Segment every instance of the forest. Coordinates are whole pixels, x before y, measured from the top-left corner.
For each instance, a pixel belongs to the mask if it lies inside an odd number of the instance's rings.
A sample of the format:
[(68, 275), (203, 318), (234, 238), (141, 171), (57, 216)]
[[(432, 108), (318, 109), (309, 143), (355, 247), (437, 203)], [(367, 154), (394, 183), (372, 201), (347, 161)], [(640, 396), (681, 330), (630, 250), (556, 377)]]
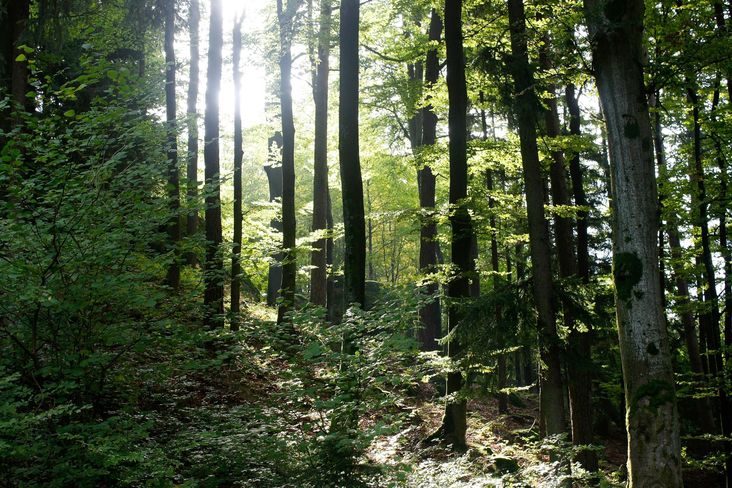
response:
[(732, 188), (732, 0), (0, 0), (0, 487), (557, 487), (732, 488)]

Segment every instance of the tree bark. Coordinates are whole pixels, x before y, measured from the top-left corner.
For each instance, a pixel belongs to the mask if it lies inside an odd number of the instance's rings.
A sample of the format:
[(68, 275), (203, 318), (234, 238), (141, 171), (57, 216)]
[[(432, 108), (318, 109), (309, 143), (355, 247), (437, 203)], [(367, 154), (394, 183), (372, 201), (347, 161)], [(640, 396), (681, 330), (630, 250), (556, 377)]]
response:
[(241, 280), (242, 269), (240, 260), (242, 240), (242, 171), (243, 149), (241, 106), (241, 79), (240, 66), (241, 44), (241, 30), (242, 18), (240, 17), (234, 20), (233, 41), (233, 58), (232, 63), (234, 86), (234, 165), (233, 182), (234, 188), (233, 217), (234, 221), (232, 255), (231, 280), (231, 331), (239, 330), (239, 323)]
[(613, 261), (617, 318), (625, 389), (629, 487), (682, 487), (678, 412), (676, 408), (674, 380), (660, 287), (656, 236), (658, 228), (657, 197), (650, 123), (643, 81), (643, 29), (644, 5), (642, 0), (620, 0), (607, 4), (599, 0), (585, 0), (584, 7), (593, 47), (593, 65), (607, 128), (614, 204)]
[[(564, 325), (569, 332), (566, 360), (572, 442), (575, 446), (587, 446), (592, 443), (592, 406), (591, 402), (592, 380), (592, 359), (588, 332), (580, 332), (572, 310), (572, 305), (565, 300), (562, 304)], [(554, 216), (555, 243), (560, 277), (566, 279), (577, 276), (577, 263), (575, 255), (571, 218), (558, 214)], [(551, 151), (550, 178), (553, 205), (571, 205), (570, 195), (567, 183), (564, 153), (560, 150)], [(561, 135), (555, 85), (549, 82), (547, 89), (550, 95), (546, 102), (547, 108), (544, 112), (546, 136), (555, 139)], [(579, 447), (576, 458), (587, 471), (595, 471), (597, 467), (597, 458), (593, 451), (586, 448)], [(542, 70), (548, 73), (552, 67), (550, 56), (551, 38), (545, 33), (539, 55)]]
[[(424, 164), (419, 170), (417, 176), (420, 205), (422, 212), (422, 219), (420, 227), (420, 239), (419, 262), (420, 271), (425, 274), (435, 273), (437, 269), (437, 227), (434, 217), (435, 206), (436, 178), (428, 164)], [(438, 284), (430, 280), (423, 288), (425, 295), (436, 297), (419, 310), (421, 326), (419, 337), (420, 346), (423, 351), (440, 350), (437, 340), (441, 335), (441, 310), (439, 298), (435, 296), (438, 290)], [(433, 107), (429, 100), (422, 110), (422, 143), (423, 147), (433, 146), (436, 142), (436, 131), (438, 119)], [(425, 63), (425, 89), (430, 90), (438, 81), (440, 72), (438, 52), (436, 47), (428, 51)], [(430, 41), (437, 43), (441, 42), (442, 20), (437, 9), (432, 9), (428, 36)]]
[[(577, 357), (577, 363), (569, 366), (569, 384), (573, 443), (578, 444), (590, 444), (593, 438), (591, 393), (592, 385), (592, 357), (591, 353), (592, 331), (592, 324), (586, 324), (587, 332), (580, 333), (574, 329), (570, 337), (570, 354)], [(590, 284), (589, 249), (587, 211), (578, 209), (576, 228), (577, 260), (577, 274), (585, 286)], [(580, 154), (576, 151), (570, 158), (569, 169), (575, 206), (588, 206), (585, 194)], [(570, 135), (581, 136), (581, 114), (573, 83), (566, 87), (565, 96), (570, 118)], [(597, 457), (592, 451), (586, 451), (580, 454), (579, 460), (587, 470), (597, 470)], [(573, 363), (576, 357), (570, 357), (569, 362)]]
[(288, 1), (283, 9), (283, 0), (277, 0), (277, 10), (279, 25), (279, 50), (281, 119), (282, 123), (282, 208), (283, 248), (281, 298), (278, 309), (278, 323), (284, 323), (286, 314), (294, 307), (296, 280), (296, 227), (295, 204), (295, 180), (294, 157), (295, 131), (292, 99), (291, 78), (292, 63), (291, 46), (294, 31), (293, 20), (297, 3), (293, 0)]
[[(198, 204), (198, 116), (197, 112), (199, 69), (199, 29), (200, 13), (199, 0), (190, 0), (189, 12), (190, 55), (188, 97), (187, 102), (187, 126), (188, 130), (187, 153), (187, 203), (190, 209), (186, 221), (186, 235), (193, 238), (198, 232), (199, 217), (197, 208)], [(189, 265), (197, 265), (197, 258), (191, 251), (186, 258)]]
[(205, 213), (206, 257), (204, 269), (204, 324), (210, 328), (223, 327), (223, 261), (219, 249), (222, 242), (222, 230), (220, 196), (219, 125), (219, 98), (222, 70), (223, 24), (221, 0), (210, 0), (210, 26), (206, 96), (204, 153), (205, 173)]
[[(498, 236), (497, 221), (495, 213), (495, 200), (493, 196), (494, 187), (493, 170), (490, 169), (486, 171), (486, 188), (488, 196), (489, 216), (489, 222), (491, 235), (490, 244), (492, 276), (492, 286), (494, 291), (498, 291), (499, 285), (500, 261), (498, 246)], [(506, 364), (507, 358), (506, 354), (498, 354), (497, 360), (498, 410), (500, 414), (504, 414), (508, 413), (508, 395), (500, 391), (507, 387), (507, 369)], [(482, 135), (484, 141), (488, 141), (488, 130), (485, 110), (481, 107), (480, 112)], [(496, 306), (494, 313), (494, 317), (496, 324), (501, 320), (502, 310), (500, 306)], [(510, 256), (506, 256), (507, 272), (510, 276), (511, 268)], [(484, 95), (482, 91), (480, 93), (480, 103), (484, 104)], [(495, 142), (495, 130), (492, 141)]]
[(30, 10), (30, 0), (13, 0), (3, 3), (4, 16), (2, 18), (2, 31), (0, 35), (2, 40), (1, 53), (4, 64), (0, 76), (0, 86), (6, 87), (14, 106), (2, 117), (2, 129), (6, 132), (21, 121), (17, 109), (29, 111), (33, 108), (32, 100), (27, 99), (25, 95), (28, 91), (28, 66), (27, 61), (16, 61), (18, 56), (25, 53), (19, 49), (23, 42)]
[(174, 46), (175, 34), (175, 0), (167, 0), (165, 7), (165, 31), (164, 40), (166, 68), (165, 72), (166, 84), (165, 90), (166, 108), (167, 152), (168, 165), (167, 174), (167, 184), (169, 207), (171, 214), (167, 229), (170, 247), (173, 253), (173, 258), (168, 268), (166, 278), (166, 284), (176, 291), (180, 288), (180, 272), (178, 248), (181, 237), (180, 214), (180, 189), (178, 161), (176, 112), (176, 62)]
[(709, 373), (714, 376), (723, 370), (719, 325), (720, 319), (715, 273), (711, 249), (708, 220), (708, 206), (704, 170), (703, 171), (701, 131), (699, 100), (695, 89), (690, 84), (687, 88), (688, 101), (692, 104), (693, 134), (693, 163), (690, 167), (689, 177), (691, 182), (695, 187), (692, 191), (692, 204), (695, 208), (693, 215), (694, 224), (700, 231), (702, 251), (701, 258), (703, 265), (702, 279), (703, 283), (705, 307), (705, 319), (707, 344), (706, 349), (709, 355)]
[[(268, 139), (268, 162), (263, 166), (268, 180), (269, 194), (269, 201), (273, 202), (282, 197), (283, 187), (283, 177), (281, 163), (280, 165), (281, 158), (282, 136), (280, 131), (276, 131), (275, 134)], [(274, 262), (270, 264), (268, 272), (267, 305), (273, 307), (277, 304), (277, 301), (282, 282), (282, 269), (281, 264), (283, 257), (282, 252), (278, 251), (273, 257)], [(270, 225), (275, 231), (281, 234), (283, 229), (281, 218), (276, 217), (271, 220)]]
[[(683, 256), (680, 235), (678, 229), (679, 224), (673, 213), (667, 218), (666, 229), (671, 255), (671, 268), (676, 287), (678, 311), (684, 332), (684, 337), (692, 371), (699, 376), (704, 374), (700, 353), (694, 316), (690, 307), (689, 289), (681, 261)], [(666, 182), (667, 167), (664, 148), (660, 112), (659, 94), (657, 92), (654, 99), (656, 106), (654, 117), (654, 145), (656, 158), (659, 169), (659, 178), (661, 182)]]
[(345, 287), (344, 291), (346, 304), (357, 304), (361, 307), (365, 306), (365, 273), (366, 253), (364, 205), (359, 150), (359, 124), (358, 112), (359, 90), (359, 15), (360, 5), (359, 0), (342, 0), (340, 12), (341, 17), (339, 38), (340, 42), (340, 77), (339, 90), (340, 94), (339, 117), (339, 158), (342, 188), (345, 252), (344, 275)]
[(531, 257), (533, 272), (533, 292), (538, 314), (539, 347), (542, 365), (540, 369), (540, 406), (542, 431), (548, 435), (565, 432), (562, 377), (559, 339), (557, 333), (555, 312), (552, 303), (553, 292), (551, 266), (549, 234), (544, 212), (544, 185), (538, 153), (536, 130), (536, 113), (538, 106), (534, 92), (534, 78), (529, 64), (526, 35), (524, 6), (522, 0), (508, 0), (512, 59), (510, 68), (514, 79), (516, 108), (519, 127), (523, 172), (525, 181)]
[[(448, 128), (449, 136), (450, 179), (449, 200), (451, 209), (450, 220), (452, 232), (451, 257), (455, 275), (448, 284), (448, 295), (452, 301), (448, 313), (448, 332), (453, 330), (463, 318), (460, 301), (470, 296), (469, 277), (474, 268), (470, 253), (472, 233), (472, 225), (466, 202), (468, 177), (467, 166), (467, 96), (462, 26), (462, 0), (445, 0), (444, 21), (447, 58), (447, 82), (449, 102)], [(440, 430), (440, 436), (456, 450), (466, 449), (466, 402), (465, 398), (449, 399), (450, 395), (459, 394), (462, 386), (462, 371), (448, 372), (446, 394), (448, 399)], [(461, 354), (460, 345), (455, 341), (449, 341), (447, 348), (448, 356), (456, 360)]]
[[(329, 67), (331, 22), (332, 12), (331, 0), (321, 0), (320, 9), (320, 23), (317, 44), (317, 64), (314, 68), (314, 92), (315, 114), (313, 198), (313, 210), (312, 231), (324, 231), (327, 227), (328, 187), (328, 162), (327, 157), (328, 147), (328, 101)], [(326, 237), (314, 241), (311, 256), (310, 287), (310, 302), (325, 308), (327, 301), (327, 262)]]

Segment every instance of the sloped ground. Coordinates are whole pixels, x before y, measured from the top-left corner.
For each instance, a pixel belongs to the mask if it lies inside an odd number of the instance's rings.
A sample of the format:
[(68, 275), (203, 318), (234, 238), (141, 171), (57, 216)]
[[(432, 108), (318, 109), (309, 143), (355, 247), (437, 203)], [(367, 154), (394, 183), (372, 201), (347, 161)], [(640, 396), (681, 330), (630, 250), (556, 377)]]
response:
[(424, 446), (422, 441), (440, 425), (443, 403), (433, 398), (415, 401), (413, 423), (397, 435), (382, 438), (373, 444), (368, 456), (373, 462), (402, 467), (400, 486), (429, 488), (433, 487), (468, 488), (509, 486), (513, 487), (606, 486), (622, 486), (619, 476), (619, 466), (624, 462), (624, 458), (618, 463), (614, 456), (616, 447), (612, 442), (602, 455), (603, 476), (591, 476), (576, 465), (570, 468), (568, 460), (570, 456), (569, 447), (560, 442), (545, 443), (538, 440), (538, 427), (535, 420), (538, 416), (537, 398), (534, 394), (523, 391), (515, 405), (511, 405), (507, 415), (500, 415), (497, 410), (497, 400), (490, 398), (471, 399), (468, 403), (468, 451), (463, 454), (454, 453), (443, 446)]

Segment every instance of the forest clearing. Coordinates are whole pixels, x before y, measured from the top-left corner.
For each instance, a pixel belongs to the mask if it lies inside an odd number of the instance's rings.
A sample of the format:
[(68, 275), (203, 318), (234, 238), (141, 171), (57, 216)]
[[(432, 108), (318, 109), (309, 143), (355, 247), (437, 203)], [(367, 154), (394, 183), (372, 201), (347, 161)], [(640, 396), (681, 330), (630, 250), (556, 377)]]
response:
[(732, 269), (730, 164), (732, 148), (732, 2), (721, 0), (21, 0), (0, 1), (0, 487), (626, 487), (631, 488), (732, 487)]

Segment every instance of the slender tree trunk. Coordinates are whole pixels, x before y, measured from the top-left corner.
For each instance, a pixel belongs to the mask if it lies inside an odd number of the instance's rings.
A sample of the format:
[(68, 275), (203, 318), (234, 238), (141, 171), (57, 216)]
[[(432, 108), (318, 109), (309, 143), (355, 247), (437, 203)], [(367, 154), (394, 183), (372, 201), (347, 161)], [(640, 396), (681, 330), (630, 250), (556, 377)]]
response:
[[(720, 170), (720, 178), (719, 199), (722, 203), (719, 208), (719, 230), (720, 250), (724, 263), (724, 279), (723, 283), (724, 299), (724, 323), (723, 321), (725, 374), (724, 380), (726, 385), (732, 385), (732, 368), (729, 367), (732, 360), (732, 251), (728, 243), (727, 214), (729, 203), (728, 187), (729, 181), (726, 160), (722, 152), (722, 145), (718, 138), (715, 142), (718, 166)], [(732, 411), (732, 401), (729, 397), (729, 392), (725, 391), (725, 395), (721, 419), (723, 433), (728, 440), (726, 450), (725, 470), (727, 487), (732, 488), (732, 439)], [(719, 29), (725, 30), (725, 21), (722, 11), (722, 6), (715, 1), (715, 11)], [(732, 72), (728, 71), (726, 76), (728, 103), (732, 105)], [(719, 90), (717, 90), (715, 99), (719, 99)]]
[(210, 0), (210, 22), (205, 121), (204, 159), (205, 165), (205, 203), (206, 257), (204, 269), (204, 324), (210, 328), (223, 327), (223, 261), (219, 249), (222, 242), (222, 230), (220, 197), (219, 124), (219, 98), (222, 70), (223, 24), (221, 0)]
[[(701, 237), (703, 270), (702, 275), (704, 294), (705, 310), (703, 314), (706, 332), (709, 372), (718, 386), (719, 408), (719, 418), (723, 435), (729, 436), (732, 429), (731, 407), (728, 400), (728, 395), (724, 381), (725, 371), (720, 334), (720, 323), (719, 300), (710, 240), (708, 206), (702, 156), (702, 140), (700, 116), (700, 107), (701, 103), (692, 82), (687, 84), (687, 95), (692, 107), (693, 129), (693, 166), (690, 170), (690, 179), (695, 185), (696, 194), (692, 190), (692, 203), (696, 208), (694, 215), (695, 224), (701, 231)], [(732, 484), (732, 449), (728, 442), (726, 448), (725, 472), (727, 485)]]
[[(445, 37), (447, 52), (447, 82), (449, 102), (448, 130), (449, 134), (450, 180), (449, 202), (451, 207), (450, 222), (452, 230), (451, 259), (456, 274), (448, 285), (448, 295), (452, 302), (448, 314), (448, 332), (455, 328), (463, 316), (460, 301), (470, 296), (469, 276), (474, 269), (470, 251), (472, 234), (472, 225), (466, 202), (468, 177), (467, 166), (467, 96), (463, 44), (462, 21), (462, 0), (446, 0), (444, 13)], [(452, 445), (453, 449), (462, 450), (466, 448), (466, 399), (450, 399), (449, 396), (458, 393), (462, 386), (462, 371), (448, 372), (446, 393), (448, 397), (440, 434), (443, 440)], [(452, 340), (448, 345), (447, 350), (449, 358), (457, 359), (461, 354), (459, 343)]]
[[(423, 214), (423, 218), (420, 228), (420, 240), (419, 265), (421, 272), (427, 274), (437, 272), (437, 227), (434, 217), (435, 206), (436, 178), (428, 164), (424, 164), (417, 173), (420, 204)], [(424, 293), (429, 296), (434, 296), (434, 300), (420, 309), (420, 317), (421, 327), (419, 337), (420, 345), (423, 351), (440, 350), (437, 340), (441, 335), (441, 309), (439, 299), (436, 295), (438, 290), (438, 284), (430, 280), (424, 287)], [(437, 116), (430, 102), (423, 108), (422, 121), (422, 145), (426, 147), (433, 146), (436, 142)], [(425, 64), (425, 79), (426, 89), (430, 90), (438, 81), (440, 72), (438, 52), (436, 48), (428, 51)], [(442, 20), (437, 10), (432, 8), (428, 37), (430, 41), (439, 43), (441, 39), (442, 25)]]
[[(668, 238), (671, 255), (671, 268), (677, 293), (677, 306), (683, 329), (685, 341), (692, 371), (696, 376), (698, 381), (706, 382), (704, 377), (705, 372), (700, 354), (695, 321), (689, 296), (689, 289), (682, 264), (683, 254), (677, 219), (674, 212), (670, 212), (665, 227)], [(654, 144), (659, 176), (659, 187), (667, 182), (667, 168), (663, 141), (660, 106), (660, 94), (657, 90), (651, 101), (655, 104), (654, 119)], [(704, 432), (711, 433), (715, 431), (715, 422), (712, 414), (713, 408), (708, 398), (703, 398), (694, 401), (700, 424)]]
[(712, 256), (708, 222), (709, 218), (705, 179), (702, 157), (700, 112), (698, 95), (693, 87), (689, 86), (687, 90), (688, 99), (692, 106), (693, 130), (693, 165), (690, 169), (690, 179), (695, 188), (692, 192), (692, 203), (696, 209), (693, 213), (695, 226), (700, 229), (702, 250), (701, 258), (703, 264), (704, 300), (707, 304), (706, 309), (707, 343), (707, 350), (710, 355), (709, 361), (710, 373), (713, 376), (723, 371), (721, 346), (720, 341), (718, 299), (714, 266)]
[(234, 170), (233, 179), (234, 191), (233, 214), (234, 224), (232, 254), (231, 283), (231, 330), (235, 331), (239, 329), (240, 295), (242, 270), (241, 266), (242, 222), (243, 218), (242, 209), (242, 171), (243, 149), (241, 106), (241, 79), (240, 66), (241, 44), (241, 30), (242, 18), (240, 17), (234, 20), (233, 43), (233, 60), (234, 96)]
[[(591, 376), (592, 360), (588, 333), (579, 331), (570, 303), (566, 301), (562, 303), (564, 325), (569, 332), (566, 362), (572, 442), (576, 446), (586, 446), (592, 444), (592, 406), (591, 402), (592, 380)], [(565, 279), (577, 276), (577, 263), (575, 255), (571, 218), (555, 214), (554, 223), (556, 252), (558, 259), (560, 276)], [(572, 205), (568, 188), (564, 154), (560, 149), (551, 152), (550, 176), (552, 200), (555, 205)], [(547, 86), (550, 96), (546, 101), (547, 108), (544, 112), (546, 135), (550, 138), (558, 138), (561, 134), (556, 95), (556, 87), (551, 83)], [(597, 470), (597, 460), (594, 451), (580, 447), (576, 458), (586, 470), (593, 471)], [(551, 40), (548, 34), (544, 34), (539, 56), (542, 70), (548, 73), (552, 67), (550, 56)]]
[[(494, 291), (497, 291), (499, 287), (499, 280), (500, 266), (497, 235), (497, 224), (495, 214), (495, 200), (492, 195), (494, 188), (492, 170), (486, 171), (486, 188), (488, 192), (488, 201), (490, 212), (489, 221), (491, 229), (491, 265), (493, 273), (492, 281)], [(506, 389), (507, 381), (506, 354), (499, 354), (497, 360), (498, 404), (498, 410), (500, 414), (508, 414), (508, 395), (500, 390)], [(501, 320), (502, 311), (500, 306), (496, 306), (494, 313), (496, 323)], [(485, 114), (481, 109), (481, 117), (483, 121), (484, 129), (484, 136), (486, 135), (485, 126)]]
[[(317, 44), (317, 66), (315, 67), (314, 86), (315, 120), (313, 200), (313, 212), (312, 231), (324, 231), (327, 227), (328, 187), (328, 163), (327, 159), (328, 145), (328, 101), (329, 67), (331, 22), (332, 12), (331, 0), (321, 0), (320, 7), (320, 22)], [(327, 274), (326, 237), (314, 241), (311, 256), (310, 289), (310, 299), (311, 303), (325, 307), (327, 300)]]
[[(186, 235), (193, 238), (198, 232), (199, 217), (198, 212), (198, 116), (197, 110), (199, 70), (199, 29), (200, 13), (199, 0), (190, 0), (189, 12), (190, 50), (189, 80), (187, 106), (187, 125), (188, 131), (187, 154), (187, 202), (189, 209), (186, 221)], [(196, 254), (191, 252), (187, 256), (187, 261), (189, 265), (197, 264)]]
[[(576, 226), (577, 268), (578, 274), (584, 283), (588, 285), (590, 278), (589, 253), (588, 224), (587, 220), (588, 212), (584, 209), (578, 209)], [(584, 187), (583, 174), (579, 152), (575, 152), (570, 159), (569, 165), (573, 196), (576, 207), (584, 207), (588, 205)], [(581, 136), (581, 114), (575, 87), (572, 83), (566, 86), (565, 97), (570, 117), (569, 123), (570, 135), (575, 136)]]
[[(498, 232), (495, 211), (495, 200), (493, 196), (494, 187), (493, 174), (493, 170), (486, 170), (486, 188), (488, 195), (489, 217), (489, 223), (491, 231), (490, 247), (491, 253), (491, 265), (493, 274), (492, 279), (493, 291), (499, 290), (499, 281), (500, 265), (497, 234)], [(507, 381), (506, 354), (498, 354), (497, 361), (498, 407), (499, 414), (504, 414), (508, 413), (508, 396), (500, 390), (506, 389)], [(485, 110), (481, 108), (480, 113), (481, 124), (483, 140), (488, 141), (488, 130)], [(496, 324), (501, 320), (502, 310), (500, 306), (496, 306), (494, 313), (494, 317)], [(510, 275), (510, 256), (506, 256), (507, 271)], [(482, 91), (480, 93), (480, 103), (484, 104), (484, 95)], [(493, 142), (495, 142), (495, 132), (494, 130)]]
[(176, 62), (174, 46), (175, 30), (175, 0), (167, 0), (165, 7), (165, 40), (164, 38), (166, 69), (165, 73), (166, 81), (165, 95), (166, 101), (167, 158), (168, 159), (167, 184), (169, 207), (171, 215), (167, 230), (170, 245), (173, 252), (173, 259), (167, 270), (166, 283), (174, 290), (178, 290), (180, 285), (180, 271), (178, 251), (178, 246), (181, 238), (180, 213), (180, 191), (177, 142), (176, 105)]
[(364, 204), (359, 151), (359, 120), (358, 116), (359, 84), (359, 15), (360, 5), (359, 0), (342, 0), (340, 14), (340, 81), (339, 88), (340, 94), (339, 117), (339, 153), (343, 206), (345, 253), (345, 304), (358, 304), (365, 307), (365, 267), (366, 255)]
[(617, 316), (626, 400), (626, 424), (628, 439), (628, 487), (682, 487), (679, 421), (675, 398), (675, 388), (660, 286), (656, 237), (658, 228), (656, 183), (654, 171), (652, 134), (644, 89), (642, 66), (644, 5), (642, 0), (618, 0), (609, 9), (599, 0), (585, 0), (585, 12), (593, 47), (593, 66), (607, 127), (614, 202), (613, 261)]
[[(684, 337), (692, 371), (698, 375), (704, 375), (700, 353), (694, 316), (690, 307), (689, 288), (686, 280), (681, 262), (683, 255), (680, 236), (678, 229), (678, 223), (672, 211), (666, 223), (666, 227), (671, 255), (671, 267), (676, 285), (678, 310), (684, 332)], [(656, 109), (654, 113), (654, 145), (656, 158), (659, 169), (659, 180), (665, 183), (667, 176), (667, 167), (663, 140), (659, 98), (659, 93), (655, 93), (655, 99)]]
[[(333, 268), (334, 258), (334, 248), (333, 229), (334, 225), (333, 218), (331, 197), (329, 192), (327, 200), (326, 227), (328, 234), (326, 241), (326, 265), (329, 270)], [(335, 288), (335, 284), (332, 276), (329, 276), (327, 280), (327, 320), (332, 323), (340, 321), (340, 317), (336, 317)]]
[[(370, 180), (366, 180), (366, 197), (367, 205), (366, 209), (368, 214), (367, 223), (367, 240), (368, 262), (368, 280), (375, 280), (375, 274), (373, 264), (373, 223), (371, 215), (372, 211), (372, 207), (370, 193)], [(392, 265), (394, 264), (392, 260)]]
[[(280, 131), (276, 131), (275, 134), (268, 139), (268, 160), (264, 168), (268, 180), (269, 194), (269, 201), (273, 202), (282, 197), (283, 189), (283, 178), (282, 167), (280, 163), (281, 159), (282, 136)], [(281, 263), (283, 259), (283, 255), (281, 251), (273, 256), (273, 262), (270, 264), (268, 272), (267, 305), (272, 307), (276, 305), (282, 282), (282, 270)], [(276, 217), (271, 220), (270, 225), (275, 231), (281, 234), (283, 229), (281, 218)]]
[[(29, 89), (28, 75), (29, 74), (27, 61), (21, 61), (17, 60), (18, 56), (25, 53), (19, 48), (23, 43), (30, 12), (30, 0), (11, 0), (7, 6), (7, 14), (9, 21), (8, 27), (11, 33), (11, 46), (6, 50), (11, 53), (11, 57), (4, 59), (9, 66), (6, 68), (10, 75), (10, 91), (11, 99), (18, 109), (29, 111), (33, 110), (33, 101), (25, 96)], [(17, 114), (11, 117), (13, 125), (19, 123), (20, 118)]]
[(533, 277), (534, 298), (538, 314), (539, 346), (542, 366), (540, 370), (540, 407), (543, 432), (549, 435), (565, 432), (562, 377), (559, 339), (557, 333), (555, 312), (552, 303), (552, 281), (549, 234), (544, 212), (544, 185), (538, 153), (536, 130), (536, 113), (538, 106), (534, 92), (534, 78), (529, 65), (526, 35), (524, 6), (522, 0), (508, 0), (512, 56), (511, 69), (514, 80), (523, 169), (526, 189), (526, 196)]
[(291, 49), (292, 38), (294, 30), (293, 21), (296, 2), (289, 0), (285, 8), (283, 8), (283, 0), (277, 0), (277, 10), (279, 23), (280, 55), (279, 59), (280, 73), (280, 90), (281, 112), (283, 142), (282, 147), (282, 189), (283, 258), (282, 268), (281, 301), (278, 310), (278, 323), (284, 323), (286, 313), (293, 309), (294, 305), (296, 281), (296, 228), (295, 205), (295, 180), (294, 157), (295, 132), (292, 100), (291, 77), (292, 62)]
[[(573, 443), (578, 445), (591, 443), (593, 438), (591, 393), (592, 387), (592, 357), (591, 353), (592, 331), (592, 324), (586, 324), (587, 332), (580, 332), (573, 328), (570, 337), (569, 379), (570, 401)], [(576, 234), (577, 252), (577, 273), (585, 286), (590, 284), (589, 253), (587, 211), (582, 209), (577, 212)], [(569, 166), (574, 200), (576, 206), (587, 206), (579, 152), (571, 155)], [(570, 84), (566, 87), (565, 96), (570, 117), (570, 135), (581, 136), (581, 115), (574, 85)], [(597, 470), (597, 457), (592, 451), (585, 451), (580, 454), (578, 459), (587, 470)]]

